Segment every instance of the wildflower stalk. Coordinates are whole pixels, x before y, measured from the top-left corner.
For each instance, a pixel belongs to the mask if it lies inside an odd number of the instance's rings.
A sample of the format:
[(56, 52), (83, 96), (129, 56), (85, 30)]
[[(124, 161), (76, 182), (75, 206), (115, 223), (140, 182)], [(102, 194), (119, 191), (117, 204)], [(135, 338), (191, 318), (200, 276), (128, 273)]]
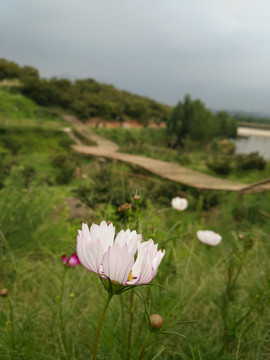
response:
[[(219, 353), (220, 356), (225, 350), (230, 351), (231, 346), (233, 341), (231, 334), (238, 326), (242, 321), (241, 320), (232, 325), (230, 323), (229, 315), (233, 300), (233, 295), (235, 291), (237, 282), (243, 266), (247, 253), (248, 248), (244, 248), (243, 250), (237, 250), (231, 254), (227, 271), (227, 276), (226, 287), (223, 295), (222, 302), (222, 306), (223, 312), (222, 310), (223, 332), (223, 345)], [(250, 311), (253, 310), (251, 306)], [(249, 312), (248, 310), (247, 315), (248, 317)], [(237, 260), (239, 261), (237, 264)]]
[[(137, 335), (135, 340), (136, 344), (139, 340), (140, 336), (142, 333), (143, 327), (145, 323), (145, 318), (143, 317), (139, 326), (138, 325), (138, 330)], [(147, 290), (146, 298), (144, 302), (145, 308), (146, 313), (148, 313), (147, 308), (149, 304), (150, 292), (150, 287), (148, 287)]]
[(63, 299), (65, 280), (67, 268), (65, 265), (63, 272), (61, 283), (61, 287), (59, 301), (59, 322), (62, 340), (65, 353), (65, 357), (67, 358), (67, 351), (66, 338), (64, 322), (63, 313)]
[(136, 204), (136, 230), (139, 231), (139, 204)]
[(92, 356), (92, 360), (96, 360), (99, 340), (100, 335), (104, 319), (108, 306), (111, 300), (113, 295), (112, 293), (108, 293), (108, 295), (102, 311), (100, 317), (97, 329), (94, 343)]
[(128, 350), (128, 359), (130, 359), (131, 353), (131, 348), (132, 336), (133, 326), (134, 308), (134, 293), (132, 289), (130, 292), (130, 300), (129, 323), (128, 340), (127, 344)]
[(130, 208), (127, 212), (127, 227), (131, 226), (130, 225), (131, 219), (131, 210)]
[(8, 301), (10, 310), (10, 319), (11, 329), (11, 333), (12, 339), (11, 337), (12, 342), (11, 340), (12, 349), (15, 349), (15, 335), (14, 322), (14, 318), (13, 307), (12, 302), (9, 296), (7, 297)]
[(149, 330), (146, 336), (140, 351), (139, 358), (139, 360), (142, 360), (145, 352), (146, 347), (148, 343), (151, 333)]
[(170, 234), (174, 231), (177, 226), (182, 224), (182, 222), (180, 221), (176, 221), (178, 222), (174, 222), (176, 223), (169, 229), (168, 234)]
[(126, 321), (125, 320), (125, 316), (124, 305), (123, 298), (122, 294), (118, 295), (120, 296), (120, 300), (121, 312), (122, 321), (123, 331), (123, 337), (125, 340), (125, 345), (127, 348), (127, 342), (126, 329), (125, 325)]

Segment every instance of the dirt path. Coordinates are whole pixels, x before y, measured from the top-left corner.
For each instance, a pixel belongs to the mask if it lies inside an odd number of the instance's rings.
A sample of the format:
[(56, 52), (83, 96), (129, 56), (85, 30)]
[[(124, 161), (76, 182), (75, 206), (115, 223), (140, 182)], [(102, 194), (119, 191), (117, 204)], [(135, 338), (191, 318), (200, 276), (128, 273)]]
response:
[[(94, 133), (85, 125), (79, 121), (76, 117), (69, 115), (62, 115), (62, 118), (72, 125), (73, 128), (77, 131), (84, 137), (95, 142), (98, 148), (102, 149), (106, 149), (106, 152), (111, 153), (118, 152), (119, 148), (117, 144), (109, 140), (99, 136)], [(91, 149), (96, 149), (96, 147), (88, 146)], [(80, 144), (80, 140), (76, 140), (78, 141), (76, 142)], [(75, 151), (81, 152), (77, 150), (76, 150), (74, 146)]]
[(87, 146), (80, 144), (71, 146), (73, 149), (79, 153), (89, 155), (114, 159), (134, 164), (143, 168), (164, 178), (202, 190), (218, 190), (242, 192), (248, 193), (251, 192), (257, 192), (270, 191), (270, 179), (264, 181), (259, 183), (249, 185), (211, 176), (191, 170), (180, 165), (147, 157), (146, 157), (118, 152), (118, 145), (93, 133), (89, 128), (81, 123), (74, 116), (65, 115), (64, 119), (70, 123), (78, 131), (82, 133), (86, 137), (96, 142), (97, 146)]

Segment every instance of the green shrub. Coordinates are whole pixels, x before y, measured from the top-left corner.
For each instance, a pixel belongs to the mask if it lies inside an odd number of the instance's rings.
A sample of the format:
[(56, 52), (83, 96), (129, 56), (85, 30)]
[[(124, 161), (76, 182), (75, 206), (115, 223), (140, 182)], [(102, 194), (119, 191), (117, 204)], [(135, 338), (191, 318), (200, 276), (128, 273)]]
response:
[(51, 161), (53, 165), (57, 167), (58, 169), (58, 174), (56, 177), (56, 182), (59, 184), (65, 184), (69, 183), (72, 179), (73, 178), (76, 166), (75, 160), (73, 158), (70, 154), (66, 153), (59, 153), (54, 156)]
[(211, 170), (218, 174), (223, 175), (229, 174), (231, 171), (231, 161), (232, 161), (231, 157), (223, 156), (218, 156), (220, 157), (216, 157), (206, 163), (207, 167)]
[(128, 182), (127, 178), (122, 177), (121, 180), (113, 171), (113, 165), (104, 163), (102, 167), (99, 172), (92, 174), (91, 179), (86, 181), (84, 179), (80, 184), (74, 191), (78, 199), (79, 199), (90, 208), (95, 208), (97, 204), (105, 203), (114, 205), (117, 207), (122, 204), (129, 201), (129, 189)]
[(74, 140), (73, 140), (68, 136), (64, 136), (66, 137), (61, 137), (58, 143), (61, 148), (65, 148), (65, 149), (69, 150), (70, 146), (74, 144), (75, 143)]
[(208, 210), (213, 207), (217, 206), (219, 204), (221, 195), (220, 192), (208, 191), (204, 191), (203, 194), (203, 208), (204, 210)]
[(236, 147), (235, 143), (226, 139), (225, 138), (222, 142), (221, 140), (221, 150), (222, 154), (227, 155), (233, 155), (235, 152)]
[(0, 170), (1, 168), (0, 175), (0, 188), (2, 188), (4, 184), (4, 181), (8, 175), (12, 166), (16, 165), (17, 163), (16, 159), (13, 158), (15, 157), (12, 157), (9, 151), (0, 145)]
[(241, 170), (249, 170), (253, 169), (264, 170), (266, 166), (267, 163), (265, 159), (257, 152), (253, 152), (247, 155), (237, 155), (236, 158), (236, 167)]
[(183, 190), (184, 186), (174, 182), (170, 181), (164, 181), (160, 182), (148, 181), (146, 185), (146, 191), (147, 195), (153, 202), (154, 203), (158, 203), (162, 206), (169, 207), (171, 207), (171, 199), (176, 196), (179, 196), (179, 191)]

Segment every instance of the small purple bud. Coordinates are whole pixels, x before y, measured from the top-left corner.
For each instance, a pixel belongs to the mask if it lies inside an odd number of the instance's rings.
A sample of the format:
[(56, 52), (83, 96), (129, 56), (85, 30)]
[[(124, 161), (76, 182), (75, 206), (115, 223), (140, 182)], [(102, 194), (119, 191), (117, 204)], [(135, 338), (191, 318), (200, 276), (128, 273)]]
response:
[(70, 262), (68, 262), (70, 266), (74, 267), (78, 265), (79, 264), (80, 264), (79, 258), (78, 257), (76, 253), (74, 253), (70, 256), (69, 261)]
[(68, 257), (64, 254), (62, 257), (62, 261), (64, 265), (69, 266), (75, 267), (76, 266), (81, 263), (80, 262), (79, 259), (76, 253), (74, 253), (69, 257)]
[(63, 257), (61, 258), (63, 263), (66, 265), (68, 264), (69, 259), (65, 254), (61, 256)]

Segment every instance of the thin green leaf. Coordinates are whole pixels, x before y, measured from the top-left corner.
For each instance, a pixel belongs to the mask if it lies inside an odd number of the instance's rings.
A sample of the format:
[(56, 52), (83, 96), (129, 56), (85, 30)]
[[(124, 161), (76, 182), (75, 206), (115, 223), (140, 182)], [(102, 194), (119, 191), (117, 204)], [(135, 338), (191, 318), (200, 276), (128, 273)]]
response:
[(158, 334), (171, 334), (179, 336), (184, 338), (188, 340), (188, 338), (184, 335), (180, 333), (172, 331), (168, 331), (166, 330), (164, 331), (159, 331), (155, 333)]
[(153, 360), (157, 359), (159, 355), (160, 356), (166, 349), (166, 347), (162, 347), (159, 351), (152, 359)]
[(176, 322), (169, 324), (169, 326), (174, 325), (180, 325), (194, 323), (198, 322), (198, 320), (192, 320), (188, 321)]

